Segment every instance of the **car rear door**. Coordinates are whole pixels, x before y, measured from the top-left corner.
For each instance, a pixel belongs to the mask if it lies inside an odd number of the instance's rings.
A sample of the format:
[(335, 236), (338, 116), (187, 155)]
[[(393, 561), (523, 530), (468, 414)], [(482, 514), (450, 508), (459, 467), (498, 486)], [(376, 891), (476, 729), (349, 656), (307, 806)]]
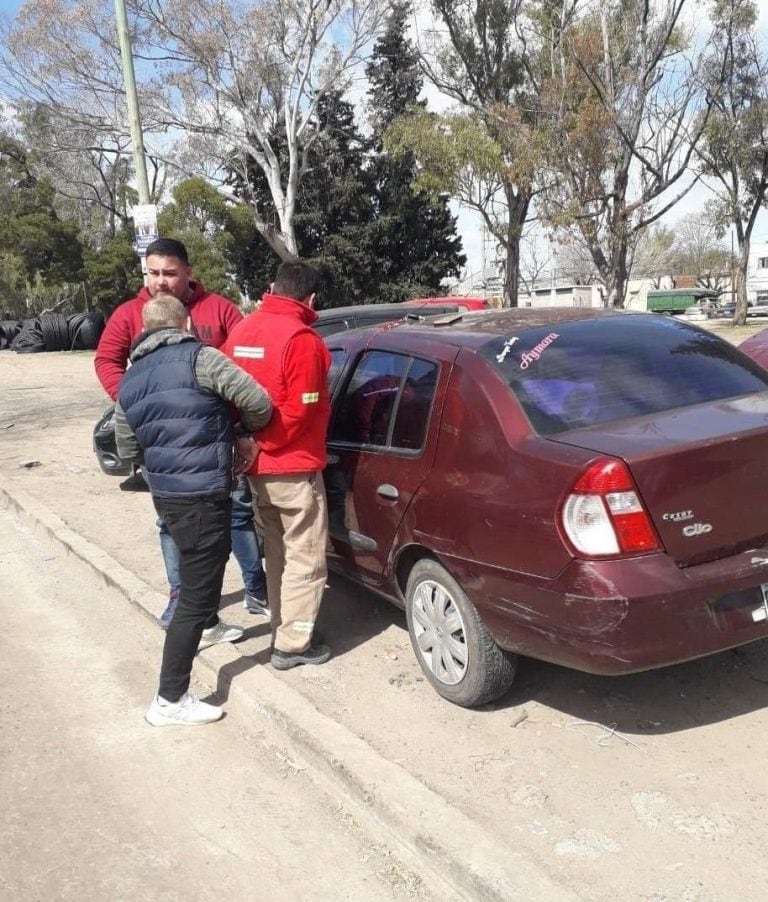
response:
[(355, 356), (335, 396), (328, 446), (329, 460), (325, 475), (334, 562), (371, 584), (380, 583), (399, 527), (413, 498), (431, 468), (435, 456), (439, 418), (452, 365), (457, 353), (456, 348), (443, 348), (437, 343), (412, 342), (401, 329), (378, 335)]

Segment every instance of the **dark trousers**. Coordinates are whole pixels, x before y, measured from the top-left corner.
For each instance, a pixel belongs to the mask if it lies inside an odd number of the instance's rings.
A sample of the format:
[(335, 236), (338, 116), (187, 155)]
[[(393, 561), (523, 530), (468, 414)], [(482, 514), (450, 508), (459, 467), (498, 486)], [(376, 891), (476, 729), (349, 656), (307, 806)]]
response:
[(154, 498), (155, 509), (167, 528), (179, 551), (181, 588), (178, 607), (166, 633), (158, 692), (158, 696), (175, 703), (188, 690), (193, 661), (204, 629), (215, 626), (226, 564), (231, 550), (231, 499), (215, 500), (169, 500)]

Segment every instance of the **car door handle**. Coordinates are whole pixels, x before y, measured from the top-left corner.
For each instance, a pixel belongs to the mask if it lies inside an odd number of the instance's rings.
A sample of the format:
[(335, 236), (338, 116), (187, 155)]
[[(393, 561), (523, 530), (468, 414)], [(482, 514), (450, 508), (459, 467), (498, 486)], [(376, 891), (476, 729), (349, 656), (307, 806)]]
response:
[(399, 499), (399, 492), (395, 487), (389, 484), (380, 484), (377, 489), (377, 494), (383, 498), (394, 501)]

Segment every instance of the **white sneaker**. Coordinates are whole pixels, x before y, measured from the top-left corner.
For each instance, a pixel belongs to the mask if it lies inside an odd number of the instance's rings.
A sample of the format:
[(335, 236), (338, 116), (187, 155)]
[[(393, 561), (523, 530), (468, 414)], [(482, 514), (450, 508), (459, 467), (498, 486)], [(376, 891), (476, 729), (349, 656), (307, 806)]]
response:
[(222, 708), (204, 702), (189, 693), (185, 693), (177, 702), (172, 703), (156, 695), (145, 715), (145, 720), (153, 726), (176, 725), (196, 725), (214, 722), (220, 719), (223, 715)]
[(211, 628), (203, 630), (202, 636), (198, 647), (198, 651), (205, 649), (216, 644), (228, 642), (235, 642), (241, 639), (244, 634), (244, 629), (237, 627), (228, 625), (221, 620), (217, 625)]

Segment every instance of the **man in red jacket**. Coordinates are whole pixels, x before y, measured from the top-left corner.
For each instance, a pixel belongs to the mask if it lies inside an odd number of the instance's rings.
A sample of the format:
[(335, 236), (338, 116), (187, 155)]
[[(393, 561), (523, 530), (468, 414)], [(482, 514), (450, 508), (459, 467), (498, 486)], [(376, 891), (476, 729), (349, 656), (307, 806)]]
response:
[(281, 262), (271, 292), (264, 295), (259, 309), (233, 328), (221, 350), (262, 385), (273, 400), (273, 417), (256, 439), (258, 453), (249, 473), (263, 524), (268, 594), (273, 615), (272, 622), (274, 641), (271, 664), (282, 671), (300, 664), (323, 664), (331, 657), (329, 647), (311, 642), (326, 578), (327, 510), (322, 471), (326, 464), (326, 435), (331, 412), (327, 381), (331, 358), (324, 342), (311, 327), (318, 316), (313, 310), (318, 279), (317, 271), (303, 262)]
[[(127, 367), (132, 344), (143, 331), (142, 312), (147, 300), (161, 293), (172, 294), (184, 304), (188, 313), (187, 330), (207, 345), (219, 348), (232, 330), (244, 317), (230, 300), (208, 291), (198, 282), (192, 281), (186, 246), (175, 239), (160, 238), (147, 247), (147, 264), (148, 282), (133, 299), (120, 304), (111, 315), (99, 342), (94, 361), (97, 377), (107, 393), (115, 401), (122, 377)], [(241, 477), (232, 493), (232, 549), (241, 569), (245, 586), (245, 605), (250, 613), (269, 615), (265, 580), (257, 538), (254, 529), (250, 492), (247, 482)], [(178, 604), (180, 585), (178, 550), (164, 526), (158, 522), (163, 556), (170, 587), (169, 604), (159, 620), (161, 627), (167, 629)], [(243, 630), (221, 623), (210, 642), (206, 639), (206, 645), (237, 640), (243, 636)]]

